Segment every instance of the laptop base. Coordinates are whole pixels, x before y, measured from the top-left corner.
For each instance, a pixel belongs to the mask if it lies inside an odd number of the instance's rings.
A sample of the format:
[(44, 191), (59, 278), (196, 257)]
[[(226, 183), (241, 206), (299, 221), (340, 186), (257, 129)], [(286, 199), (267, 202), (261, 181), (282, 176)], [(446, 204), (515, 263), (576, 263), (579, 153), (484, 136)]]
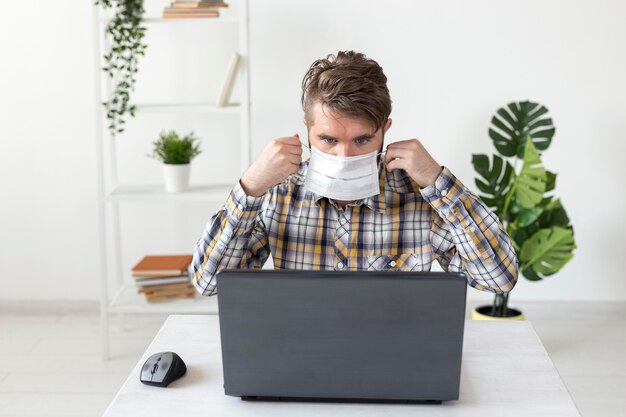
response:
[(424, 400), (380, 399), (370, 399), (348, 398), (327, 398), (305, 397), (291, 397), (269, 396), (241, 396), (241, 400), (246, 401), (269, 401), (292, 402), (313, 402), (336, 403), (376, 403), (399, 404), (428, 404), (439, 405), (443, 402), (439, 400)]

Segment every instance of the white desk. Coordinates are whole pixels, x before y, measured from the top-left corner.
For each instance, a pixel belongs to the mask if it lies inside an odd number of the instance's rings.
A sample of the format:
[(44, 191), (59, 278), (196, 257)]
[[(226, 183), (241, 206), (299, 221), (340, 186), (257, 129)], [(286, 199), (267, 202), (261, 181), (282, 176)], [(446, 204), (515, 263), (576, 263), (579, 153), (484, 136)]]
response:
[[(530, 322), (482, 322), (468, 321), (466, 325), (462, 369), (462, 377), (459, 400), (436, 405), (340, 403), (260, 402), (249, 402), (224, 395), (218, 316), (174, 315), (169, 317), (105, 413), (105, 417), (127, 417), (146, 416), (157, 417), (258, 416), (312, 417), (340, 415), (364, 417), (375, 416), (411, 416), (516, 417), (567, 417), (580, 415)], [(187, 374), (166, 388), (147, 386), (139, 382), (140, 367), (150, 355), (161, 351), (174, 351), (182, 357), (188, 368)]]

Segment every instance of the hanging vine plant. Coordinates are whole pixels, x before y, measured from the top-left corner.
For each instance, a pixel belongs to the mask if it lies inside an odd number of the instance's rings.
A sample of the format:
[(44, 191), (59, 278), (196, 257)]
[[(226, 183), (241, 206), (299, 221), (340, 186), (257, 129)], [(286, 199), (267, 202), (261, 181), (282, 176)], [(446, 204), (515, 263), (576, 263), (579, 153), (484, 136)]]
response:
[(96, 0), (95, 5), (114, 10), (114, 16), (107, 26), (106, 32), (111, 38), (111, 48), (104, 56), (105, 64), (101, 69), (113, 79), (113, 91), (109, 100), (102, 103), (106, 110), (106, 114), (109, 121), (108, 129), (114, 136), (124, 131), (124, 126), (126, 122), (125, 115), (135, 116), (136, 105), (129, 105), (130, 95), (134, 89), (135, 77), (138, 70), (138, 57), (143, 56), (147, 47), (143, 42), (146, 29), (142, 24), (144, 11), (143, 0)]

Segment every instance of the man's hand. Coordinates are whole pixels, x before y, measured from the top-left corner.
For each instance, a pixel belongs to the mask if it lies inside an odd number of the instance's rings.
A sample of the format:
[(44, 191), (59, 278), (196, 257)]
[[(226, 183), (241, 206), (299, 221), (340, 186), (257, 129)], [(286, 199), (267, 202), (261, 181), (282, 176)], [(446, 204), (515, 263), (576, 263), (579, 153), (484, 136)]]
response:
[(274, 140), (268, 144), (259, 156), (246, 171), (240, 180), (240, 184), (247, 195), (257, 197), (262, 195), (270, 188), (279, 183), (290, 175), (298, 171), (302, 158), (302, 148), (298, 133), (290, 137), (282, 137)]
[(387, 146), (385, 160), (388, 171), (399, 169), (403, 169), (419, 186), (423, 188), (433, 184), (443, 169), (432, 157), (426, 150), (419, 140), (415, 139), (410, 139), (393, 143)]

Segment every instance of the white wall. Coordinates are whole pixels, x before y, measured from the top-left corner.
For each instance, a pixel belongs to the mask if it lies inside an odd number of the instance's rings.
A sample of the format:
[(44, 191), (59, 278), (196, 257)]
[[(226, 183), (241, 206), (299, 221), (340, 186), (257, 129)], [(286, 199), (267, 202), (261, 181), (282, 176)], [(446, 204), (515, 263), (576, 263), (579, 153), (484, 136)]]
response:
[[(558, 131), (552, 145), (543, 158), (547, 168), (558, 173), (557, 190), (575, 226), (578, 247), (575, 258), (557, 275), (539, 284), (521, 280), (514, 294), (515, 299), (626, 300), (626, 282), (620, 265), (626, 254), (623, 243), (625, 202), (623, 188), (626, 123), (623, 100), (626, 93), (626, 55), (624, 51), (626, 4), (620, 1), (465, 1), (427, 2), (354, 0), (302, 2), (271, 0), (250, 1), (251, 86), (253, 155), (257, 154), (270, 139), (297, 132), (304, 135), (299, 104), (301, 77), (313, 60), (343, 49), (360, 50), (378, 61), (387, 73), (394, 107), (389, 141), (419, 137), (439, 162), (448, 166), (468, 185), (473, 188), (472, 153), (491, 153), (493, 148), (486, 131), (495, 109), (513, 100), (531, 99), (549, 107)], [(0, 18), (0, 40), (3, 57), (0, 67), (0, 197), (0, 299), (94, 299), (98, 298), (96, 192), (91, 1), (53, 2), (41, 0), (29, 8), (8, 2)], [(232, 41), (228, 35), (196, 27), (175, 26), (173, 34), (162, 26), (149, 33), (150, 49), (141, 69), (136, 99), (179, 99), (188, 101), (213, 96), (211, 80), (219, 79)], [(195, 129), (204, 139), (205, 152), (194, 166), (194, 182), (206, 182), (214, 165), (226, 170), (229, 178), (239, 175), (225, 157), (238, 151), (228, 140), (236, 131), (236, 122), (194, 116), (169, 119), (150, 117), (139, 118), (119, 145), (124, 154), (120, 172), (130, 182), (160, 182), (159, 164), (144, 157), (159, 130), (170, 127)], [(174, 205), (145, 206), (131, 203), (121, 209), (128, 242), (123, 248), (125, 269), (130, 267), (143, 253), (165, 251), (190, 251), (215, 205), (195, 204), (185, 209)], [(148, 5), (156, 11), (164, 2), (147, 0)], [(483, 294), (470, 292), (472, 298), (483, 298)]]

